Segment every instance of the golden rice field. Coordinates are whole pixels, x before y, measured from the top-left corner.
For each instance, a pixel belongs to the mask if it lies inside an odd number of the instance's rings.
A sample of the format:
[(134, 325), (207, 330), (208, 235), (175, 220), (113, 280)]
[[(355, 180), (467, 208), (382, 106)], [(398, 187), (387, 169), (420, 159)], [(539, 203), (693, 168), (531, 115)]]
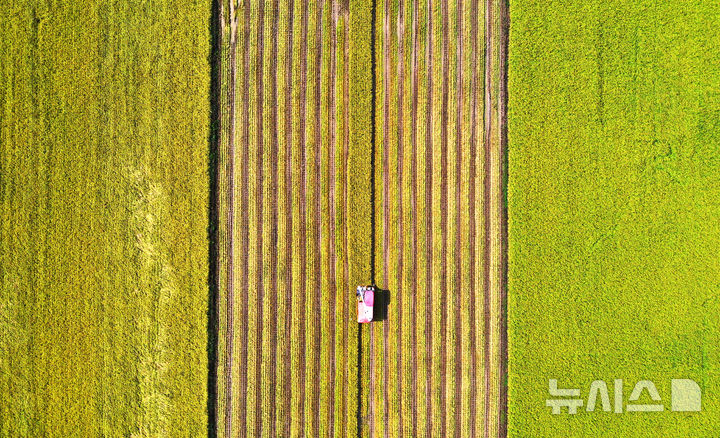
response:
[(149, 3), (110, 1), (41, 2), (32, 0), (7, 2), (0, 10), (0, 365), (0, 436), (198, 436), (207, 433), (207, 250), (209, 67), (208, 2), (160, 1)]

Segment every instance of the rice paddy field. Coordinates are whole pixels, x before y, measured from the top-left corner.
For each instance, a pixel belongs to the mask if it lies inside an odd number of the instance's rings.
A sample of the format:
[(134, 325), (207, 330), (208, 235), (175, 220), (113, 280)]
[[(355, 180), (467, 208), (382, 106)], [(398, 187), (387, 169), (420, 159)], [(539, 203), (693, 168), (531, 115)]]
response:
[[(720, 240), (720, 178), (718, 140), (720, 121), (718, 23), (720, 8), (715, 2), (604, 2), (544, 3), (519, 0), (511, 2), (510, 17), (508, 136), (509, 162), (508, 212), (509, 218), (509, 436), (616, 436), (712, 437), (720, 430), (718, 325), (720, 270), (716, 253)], [(586, 403), (591, 381), (605, 380), (614, 398), (613, 379), (624, 379), (623, 413), (581, 410), (575, 415), (553, 415), (544, 400), (549, 399), (548, 379), (558, 379), (559, 388), (579, 388)], [(672, 412), (670, 379), (693, 379), (702, 391), (702, 412)], [(662, 401), (654, 401), (644, 392), (638, 403), (662, 403), (663, 412), (627, 412), (633, 386), (642, 379), (653, 381)]]
[(158, 436), (171, 431), (173, 435), (196, 436), (207, 433), (207, 209), (208, 189), (207, 162), (209, 65), (208, 3), (163, 1), (142, 5), (116, 1), (43, 2), (13, 1), (0, 7), (0, 394), (0, 436)]
[[(715, 436), (720, 428), (720, 349), (717, 248), (720, 244), (720, 108), (719, 7), (711, 2), (533, 2), (526, 0), (329, 0), (57, 1), (13, 0), (0, 13), (0, 436), (422, 437)], [(676, 412), (671, 379), (692, 379), (702, 391), (701, 412)], [(355, 287), (374, 284), (378, 290), (375, 322), (358, 325)], [(554, 378), (561, 389), (577, 389), (582, 403), (576, 414), (550, 409)], [(606, 381), (609, 394), (590, 409), (589, 387)], [(634, 402), (661, 406), (653, 412), (633, 412)], [(632, 391), (640, 381), (648, 392)]]

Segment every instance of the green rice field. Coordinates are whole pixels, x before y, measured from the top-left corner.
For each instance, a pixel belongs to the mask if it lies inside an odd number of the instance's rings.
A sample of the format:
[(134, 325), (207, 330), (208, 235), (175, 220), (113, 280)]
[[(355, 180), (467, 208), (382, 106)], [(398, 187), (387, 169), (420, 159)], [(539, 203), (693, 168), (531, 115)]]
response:
[[(717, 324), (720, 271), (717, 255), (720, 238), (720, 169), (718, 141), (720, 130), (720, 50), (717, 43), (720, 8), (715, 2), (587, 2), (538, 4), (523, 0), (511, 2), (508, 129), (509, 167), (508, 203), (509, 217), (509, 436), (616, 436), (716, 437), (719, 425), (720, 329)], [(586, 410), (589, 386), (595, 379), (607, 382), (612, 401), (614, 379), (624, 379), (624, 413)], [(672, 412), (670, 401), (671, 379), (693, 379), (703, 392), (701, 412)], [(579, 388), (586, 404), (574, 415), (553, 415), (547, 406), (549, 379), (557, 379), (560, 388)], [(634, 385), (643, 379), (654, 382), (665, 409), (661, 412), (626, 412)], [(638, 403), (656, 403), (645, 392)]]

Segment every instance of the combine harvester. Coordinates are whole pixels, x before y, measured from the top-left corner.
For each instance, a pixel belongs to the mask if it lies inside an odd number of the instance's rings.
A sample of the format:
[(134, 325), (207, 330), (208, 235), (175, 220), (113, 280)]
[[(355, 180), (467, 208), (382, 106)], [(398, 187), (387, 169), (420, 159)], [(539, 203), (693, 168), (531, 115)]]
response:
[(375, 286), (358, 286), (357, 289), (356, 294), (358, 302), (358, 323), (368, 323), (373, 321), (373, 312), (375, 297)]

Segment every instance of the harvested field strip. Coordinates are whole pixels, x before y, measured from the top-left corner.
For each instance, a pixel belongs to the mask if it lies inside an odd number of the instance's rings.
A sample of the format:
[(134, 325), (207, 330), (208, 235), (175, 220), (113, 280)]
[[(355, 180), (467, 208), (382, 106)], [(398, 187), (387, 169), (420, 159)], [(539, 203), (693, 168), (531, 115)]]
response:
[[(228, 305), (221, 314), (221, 340), (232, 339), (218, 347), (226, 359), (237, 352), (227, 373), (220, 367), (218, 420), (222, 436), (349, 436), (357, 432), (357, 363), (357, 326), (354, 320), (354, 299), (349, 285), (355, 263), (347, 263), (352, 245), (359, 256), (366, 253), (371, 233), (365, 232), (363, 240), (348, 238), (348, 207), (355, 183), (348, 184), (347, 171), (363, 157), (350, 158), (349, 125), (349, 14), (341, 2), (280, 2), (268, 0), (248, 3), (233, 13), (229, 2), (224, 4), (225, 29), (221, 69), (228, 97), (222, 99), (228, 106), (237, 88), (236, 110), (221, 118), (219, 166), (222, 188), (232, 187), (228, 180), (233, 173), (238, 198), (233, 238), (239, 243), (234, 254), (226, 250), (223, 257), (234, 259), (234, 280), (227, 271), (220, 272), (225, 280), (233, 281), (235, 294), (230, 303), (226, 292), (220, 296)], [(237, 17), (234, 87), (231, 83), (233, 17)], [(228, 218), (234, 198), (226, 192), (221, 207), (221, 217)], [(227, 220), (220, 235), (226, 249), (231, 242)], [(228, 155), (234, 149), (234, 164)], [(370, 283), (368, 279), (352, 283)]]
[[(237, 149), (244, 175), (237, 175), (241, 203), (247, 202), (235, 233), (246, 240), (247, 264), (238, 253), (237, 278), (247, 280), (243, 295), (235, 297), (236, 318), (247, 326), (234, 340), (241, 359), (231, 372), (240, 376), (240, 388), (234, 387), (232, 400), (240, 399), (240, 409), (232, 408), (232, 430), (244, 436), (286, 435), (291, 436), (495, 436), (501, 432), (501, 283), (494, 277), (501, 265), (499, 240), (485, 237), (501, 231), (502, 218), (491, 214), (501, 210), (499, 168), (486, 165), (488, 159), (499, 161), (497, 75), (483, 75), (498, 70), (497, 49), (484, 59), (483, 36), (498, 38), (486, 30), (480, 2), (462, 0), (420, 3), (401, 0), (350, 3), (350, 12), (341, 1), (283, 2), (267, 1), (239, 11), (238, 43), (245, 51), (237, 79), (243, 98)], [(375, 283), (391, 294), (387, 321), (360, 327), (354, 322), (355, 305), (350, 286)]]
[[(484, 307), (484, 276), (495, 271), (485, 270), (484, 243), (486, 217), (484, 163), (486, 158), (483, 119), (484, 25), (480, 2), (446, 1), (438, 3), (391, 1), (381, 4), (382, 18), (375, 34), (382, 39), (378, 58), (378, 129), (377, 154), (381, 181), (377, 186), (380, 219), (375, 226), (382, 246), (375, 272), (382, 272), (378, 286), (391, 292), (387, 324), (391, 345), (389, 375), (380, 367), (375, 366), (376, 379), (384, 377), (389, 380), (384, 398), (374, 397), (375, 412), (388, 403), (388, 416), (374, 416), (374, 436), (442, 436), (480, 436), (499, 411), (497, 396), (487, 398), (490, 409), (485, 416), (484, 341), (501, 335), (495, 330), (487, 338), (482, 329), (485, 320), (500, 321), (499, 307)], [(488, 381), (499, 381), (500, 368), (487, 368)], [(497, 289), (488, 292), (490, 302), (500, 303)], [(489, 436), (498, 436), (498, 426), (487, 427)], [(497, 357), (499, 351), (488, 348), (488, 356)], [(381, 383), (376, 390), (385, 390)]]
[(485, 35), (486, 41), (485, 64), (485, 112), (484, 123), (485, 145), (484, 178), (485, 246), (484, 250), (485, 268), (484, 302), (486, 319), (485, 324), (485, 431), (488, 436), (504, 436), (506, 424), (505, 414), (506, 374), (505, 311), (506, 302), (505, 267), (506, 234), (505, 221), (504, 193), (503, 189), (505, 166), (505, 95), (504, 75), (506, 61), (507, 5), (503, 0), (487, 0), (487, 9)]

